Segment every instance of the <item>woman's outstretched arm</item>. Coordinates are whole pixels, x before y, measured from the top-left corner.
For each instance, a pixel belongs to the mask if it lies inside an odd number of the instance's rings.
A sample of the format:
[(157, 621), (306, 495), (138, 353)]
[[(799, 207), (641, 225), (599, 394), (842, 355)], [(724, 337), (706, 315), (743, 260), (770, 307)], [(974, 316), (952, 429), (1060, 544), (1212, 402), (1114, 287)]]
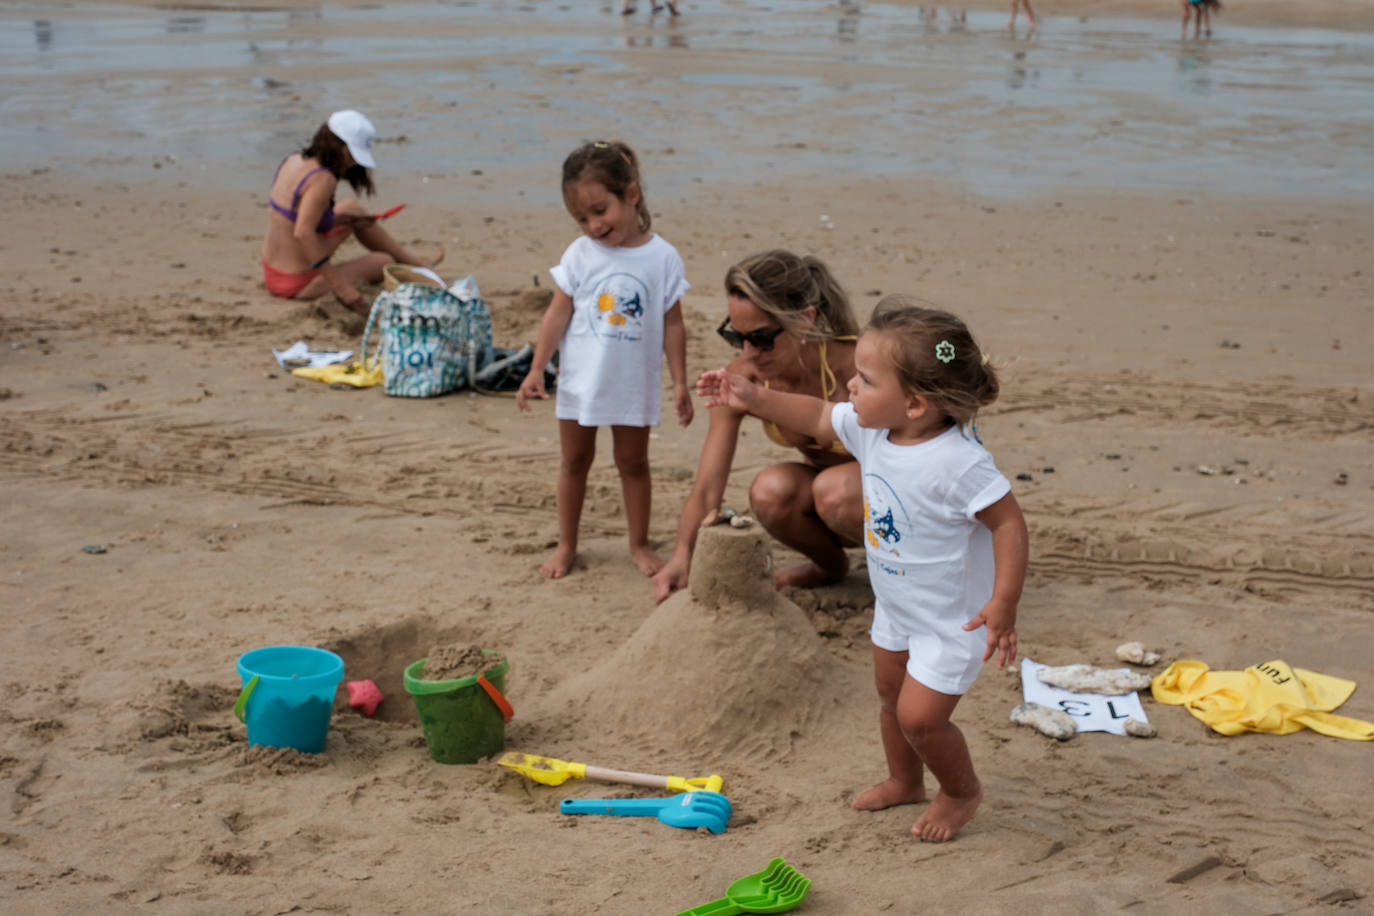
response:
[(702, 449), (692, 489), (684, 503), (680, 516), (674, 550), (666, 565), (653, 578), (655, 598), (659, 603), (687, 585), (691, 559), (700, 525), (712, 511), (720, 507), (728, 480), (744, 415), (726, 406), (709, 410), (708, 431)]

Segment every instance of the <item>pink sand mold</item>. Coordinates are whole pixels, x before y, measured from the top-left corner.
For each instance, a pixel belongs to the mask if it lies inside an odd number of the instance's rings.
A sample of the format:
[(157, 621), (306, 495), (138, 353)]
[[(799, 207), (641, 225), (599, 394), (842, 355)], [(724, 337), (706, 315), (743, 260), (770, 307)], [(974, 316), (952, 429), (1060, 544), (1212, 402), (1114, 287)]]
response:
[(383, 699), (383, 694), (372, 680), (348, 681), (345, 686), (348, 694), (350, 706), (359, 710), (362, 714), (371, 717)]

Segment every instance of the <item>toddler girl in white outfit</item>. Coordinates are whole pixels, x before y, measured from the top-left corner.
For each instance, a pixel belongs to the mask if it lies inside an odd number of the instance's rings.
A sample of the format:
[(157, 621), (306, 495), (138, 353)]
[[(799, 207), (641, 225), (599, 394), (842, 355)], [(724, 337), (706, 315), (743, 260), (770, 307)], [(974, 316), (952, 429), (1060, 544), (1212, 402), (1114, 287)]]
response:
[(858, 460), (862, 476), (867, 564), (876, 599), (871, 633), (880, 710), (880, 728), (890, 778), (853, 798), (852, 807), (868, 811), (926, 800), (923, 773), (928, 767), (941, 788), (911, 831), (925, 841), (951, 840), (976, 811), (983, 795), (963, 735), (949, 717), (987, 659), (1000, 651), (999, 668), (1016, 658), (1015, 618), (1027, 568), (1028, 538), (1024, 519), (1007, 481), (971, 430), (977, 410), (997, 398), (999, 381), (961, 320), (947, 313), (912, 305), (900, 297), (887, 297), (857, 344), (849, 402), (836, 403), (762, 388), (744, 377), (717, 370), (703, 375), (697, 390), (712, 397), (708, 407), (725, 404), (822, 440), (835, 436)]

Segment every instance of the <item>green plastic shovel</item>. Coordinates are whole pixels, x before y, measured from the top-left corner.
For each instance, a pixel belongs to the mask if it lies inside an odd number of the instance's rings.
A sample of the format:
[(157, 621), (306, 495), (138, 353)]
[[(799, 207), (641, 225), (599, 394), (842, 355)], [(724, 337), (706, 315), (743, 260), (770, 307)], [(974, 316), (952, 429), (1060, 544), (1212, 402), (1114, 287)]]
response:
[(808, 894), (811, 882), (781, 858), (773, 858), (763, 871), (735, 880), (727, 889), (725, 897), (682, 912), (676, 916), (735, 916), (739, 914), (767, 914), (785, 912), (798, 906)]

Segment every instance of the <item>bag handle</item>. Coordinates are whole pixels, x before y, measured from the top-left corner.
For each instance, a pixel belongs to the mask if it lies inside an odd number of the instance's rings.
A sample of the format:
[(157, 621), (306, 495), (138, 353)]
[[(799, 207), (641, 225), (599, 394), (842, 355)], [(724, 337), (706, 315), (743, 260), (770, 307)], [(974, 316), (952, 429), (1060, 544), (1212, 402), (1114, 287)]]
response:
[(402, 284), (409, 283), (433, 288), (446, 289), (447, 285), (438, 274), (429, 269), (392, 261), (383, 267), (383, 283), (385, 291), (393, 291)]
[(366, 372), (374, 371), (381, 359), (380, 332), (379, 328), (379, 341), (378, 352), (373, 355), (373, 366), (368, 366), (367, 355), (368, 346), (374, 324), (383, 295), (379, 294), (374, 300), (363, 334), (361, 351), (361, 368)]
[(499, 708), (505, 721), (508, 722), (513, 718), (514, 712), (513, 708), (501, 691), (482, 674), (477, 674), (477, 682)]

